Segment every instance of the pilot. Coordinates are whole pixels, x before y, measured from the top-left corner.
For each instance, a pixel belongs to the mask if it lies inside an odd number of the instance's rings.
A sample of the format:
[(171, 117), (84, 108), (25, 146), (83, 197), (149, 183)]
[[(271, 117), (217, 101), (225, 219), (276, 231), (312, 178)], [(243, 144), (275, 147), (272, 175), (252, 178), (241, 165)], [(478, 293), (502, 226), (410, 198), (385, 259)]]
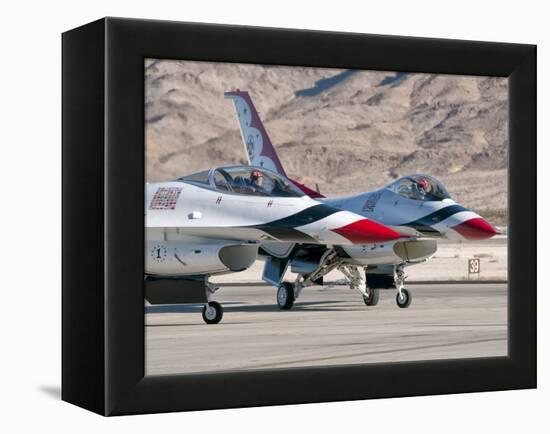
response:
[(421, 178), (417, 181), (416, 185), (421, 198), (423, 199), (428, 194), (430, 189), (430, 185), (426, 179), (425, 178)]
[(253, 191), (256, 192), (260, 192), (264, 193), (264, 181), (262, 172), (258, 171), (259, 170), (255, 170), (251, 172), (250, 177), (250, 185)]

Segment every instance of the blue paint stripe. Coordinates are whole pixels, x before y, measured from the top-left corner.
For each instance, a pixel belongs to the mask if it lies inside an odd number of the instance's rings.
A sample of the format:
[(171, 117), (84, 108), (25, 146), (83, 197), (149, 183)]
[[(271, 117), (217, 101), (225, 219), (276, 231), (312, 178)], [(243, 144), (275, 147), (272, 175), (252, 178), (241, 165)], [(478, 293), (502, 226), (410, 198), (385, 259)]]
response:
[(435, 229), (432, 226), (460, 212), (467, 211), (469, 210), (460, 205), (451, 205), (446, 207), (429, 214), (419, 219), (410, 222), (403, 225), (414, 228), (420, 232), (429, 233), (435, 233), (439, 234), (439, 232)]

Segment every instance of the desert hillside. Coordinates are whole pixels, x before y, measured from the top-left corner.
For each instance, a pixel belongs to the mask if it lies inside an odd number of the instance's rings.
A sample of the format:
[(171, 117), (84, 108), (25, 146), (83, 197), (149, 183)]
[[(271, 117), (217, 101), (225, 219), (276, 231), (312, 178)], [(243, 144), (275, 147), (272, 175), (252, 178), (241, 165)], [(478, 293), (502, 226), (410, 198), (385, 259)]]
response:
[(247, 163), (232, 103), (222, 97), (224, 91), (238, 88), (249, 91), (289, 176), (313, 187), (317, 184), (324, 195), (350, 194), (379, 187), (404, 174), (422, 172), (431, 174), (442, 180), (457, 201), (476, 210), (499, 226), (507, 225), (507, 117), (507, 80), (503, 78), (344, 70), (321, 68), (302, 68), (163, 60), (147, 60), (145, 66), (146, 114), (146, 180), (151, 181), (168, 180), (203, 169), (221, 165)]

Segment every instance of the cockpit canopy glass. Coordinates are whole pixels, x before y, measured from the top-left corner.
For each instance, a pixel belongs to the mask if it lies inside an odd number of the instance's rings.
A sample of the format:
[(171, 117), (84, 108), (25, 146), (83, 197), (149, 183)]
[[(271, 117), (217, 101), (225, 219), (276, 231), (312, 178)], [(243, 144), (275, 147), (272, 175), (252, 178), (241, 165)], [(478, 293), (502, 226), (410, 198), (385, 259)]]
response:
[(428, 175), (417, 174), (403, 177), (388, 186), (389, 189), (400, 196), (410, 199), (424, 201), (442, 201), (440, 200), (451, 198), (444, 185), (436, 179)]
[(190, 181), (195, 183), (208, 184), (209, 182), (209, 170), (204, 170), (206, 171), (197, 172), (177, 179), (179, 180), (186, 181)]
[(220, 192), (272, 197), (303, 197), (305, 194), (287, 179), (271, 171), (261, 168), (249, 166), (232, 166), (230, 167), (221, 167), (179, 178), (180, 181), (188, 182), (196, 184), (206, 184), (208, 187)]

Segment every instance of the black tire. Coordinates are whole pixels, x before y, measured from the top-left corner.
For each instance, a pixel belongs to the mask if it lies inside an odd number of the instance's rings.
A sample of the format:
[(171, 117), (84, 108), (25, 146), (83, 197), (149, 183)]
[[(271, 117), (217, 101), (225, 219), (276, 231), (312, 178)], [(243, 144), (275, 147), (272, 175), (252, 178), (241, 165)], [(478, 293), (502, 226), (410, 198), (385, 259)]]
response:
[(400, 293), (398, 292), (396, 296), (396, 302), (399, 308), (408, 308), (411, 303), (412, 299), (412, 295), (411, 294), (408, 290), (404, 289), (401, 290), (402, 297), (400, 297)]
[(374, 306), (378, 304), (380, 293), (379, 289), (369, 288), (367, 288), (367, 296), (363, 295), (363, 300), (366, 306)]
[(205, 323), (210, 324), (215, 324), (219, 323), (222, 319), (223, 315), (223, 310), (222, 305), (217, 302), (213, 301), (203, 307), (202, 314), (203, 319)]
[(287, 282), (283, 282), (278, 288), (277, 293), (277, 303), (278, 307), (282, 310), (288, 310), (292, 308), (294, 301), (295, 297), (293, 285)]

